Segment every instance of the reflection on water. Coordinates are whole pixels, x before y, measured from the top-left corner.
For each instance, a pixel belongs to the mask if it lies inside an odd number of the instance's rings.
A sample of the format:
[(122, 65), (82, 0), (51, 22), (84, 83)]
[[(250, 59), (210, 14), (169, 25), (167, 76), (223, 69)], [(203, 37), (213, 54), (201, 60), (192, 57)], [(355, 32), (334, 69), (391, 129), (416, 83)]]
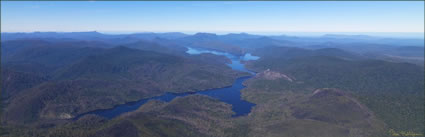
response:
[(261, 57), (251, 55), (250, 53), (246, 53), (242, 58), (244, 58), (242, 59), (246, 61), (251, 60), (257, 60)]
[(224, 52), (209, 50), (201, 49), (197, 49), (189, 47), (186, 47), (189, 49), (185, 52), (192, 55), (195, 55), (205, 53), (209, 53), (217, 55), (222, 55), (228, 57), (229, 59), (237, 61), (242, 60), (246, 61), (253, 60), (258, 60), (259, 58), (258, 56), (254, 56), (249, 53), (247, 53), (243, 56), (238, 57), (228, 53)]
[(236, 56), (228, 53), (216, 51), (201, 49), (196, 49), (188, 47), (187, 47), (188, 49), (186, 53), (193, 55), (195, 55), (205, 53), (209, 53), (217, 55), (221, 55), (225, 56), (230, 59), (231, 59), (231, 64), (226, 64), (230, 67), (235, 70), (246, 72), (253, 74), (254, 74), (254, 72), (247, 70), (241, 62), (242, 60), (247, 61), (252, 60), (256, 60), (260, 58), (258, 56), (254, 56), (249, 53), (247, 53), (243, 56)]
[(193, 49), (195, 48), (186, 47), (189, 49), (185, 52), (192, 55), (195, 55), (205, 53), (209, 53), (217, 55), (222, 55), (227, 57), (231, 59), (234, 58), (236, 58), (236, 56), (234, 56), (231, 54), (223, 52), (209, 50), (197, 49)]

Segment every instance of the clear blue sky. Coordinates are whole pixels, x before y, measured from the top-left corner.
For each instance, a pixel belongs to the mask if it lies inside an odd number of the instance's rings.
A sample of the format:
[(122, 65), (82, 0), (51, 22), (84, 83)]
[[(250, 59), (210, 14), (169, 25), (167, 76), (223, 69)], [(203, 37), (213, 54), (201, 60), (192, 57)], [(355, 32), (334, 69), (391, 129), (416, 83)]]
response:
[(419, 32), (424, 33), (424, 1), (414, 2), (325, 2), (321, 1), (317, 2), (226, 2), (222, 1), (208, 2), (197, 2), (193, 1), (179, 2), (104, 2), (100, 1), (92, 2), (87, 1), (79, 2), (7, 2), (1, 1), (1, 32), (8, 32), (59, 31), (65, 32), (74, 31), (126, 32), (223, 32)]

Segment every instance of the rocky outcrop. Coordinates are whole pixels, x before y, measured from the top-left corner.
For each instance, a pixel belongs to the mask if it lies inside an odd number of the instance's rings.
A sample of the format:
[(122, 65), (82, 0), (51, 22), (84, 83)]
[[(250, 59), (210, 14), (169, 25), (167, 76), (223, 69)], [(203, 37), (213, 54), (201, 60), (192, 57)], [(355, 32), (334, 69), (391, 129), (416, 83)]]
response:
[(71, 115), (67, 113), (62, 113), (58, 116), (60, 120), (61, 119), (68, 119), (72, 118), (72, 115)]
[(315, 91), (313, 91), (312, 97), (314, 98), (318, 98), (324, 96), (341, 96), (345, 95), (341, 90), (330, 88), (324, 88), (320, 89), (316, 89)]
[(295, 81), (294, 80), (294, 78), (289, 77), (289, 76), (282, 73), (276, 72), (277, 71), (272, 71), (269, 69), (266, 70), (262, 72), (257, 74), (256, 77), (259, 78), (270, 80), (274, 80), (283, 78), (291, 82)]

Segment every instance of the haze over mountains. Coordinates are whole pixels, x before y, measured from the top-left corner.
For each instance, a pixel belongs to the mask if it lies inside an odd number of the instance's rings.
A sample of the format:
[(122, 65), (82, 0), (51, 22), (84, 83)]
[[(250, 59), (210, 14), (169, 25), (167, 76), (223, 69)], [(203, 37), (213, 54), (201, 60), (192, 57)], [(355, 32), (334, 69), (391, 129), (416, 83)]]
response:
[[(177, 32), (169, 33), (145, 33), (110, 35), (97, 32), (73, 32), (67, 33), (45, 32), (33, 33), (1, 33), (1, 73), (2, 85), (1, 89), (2, 107), (0, 136), (7, 136), (146, 136), (212, 136), (216, 137), (231, 136), (289, 136), (363, 137), (391, 136), (395, 133), (402, 134), (406, 131), (423, 136), (424, 130), (424, 39), (385, 38), (362, 35), (326, 35), (318, 37), (272, 36), (254, 35), (245, 33), (218, 35), (211, 33), (198, 33), (191, 35)], [(188, 48), (207, 50), (228, 53), (240, 58), (247, 53), (258, 56), (258, 60), (241, 61), (245, 68), (258, 73), (242, 83), (246, 87), (241, 90), (241, 99), (256, 104), (247, 115), (232, 117), (233, 113), (231, 105), (210, 96), (200, 95), (190, 95), (176, 98), (168, 102), (152, 99), (135, 111), (129, 112), (112, 119), (107, 119), (97, 115), (86, 115), (77, 120), (72, 119), (78, 115), (96, 110), (107, 109), (122, 104), (164, 94), (168, 92), (174, 93), (193, 92), (230, 86), (238, 78), (252, 75), (233, 69), (227, 65), (233, 61), (225, 56), (208, 53), (193, 55), (187, 53)]]
[[(383, 52), (386, 54), (395, 50), (402, 50), (407, 52), (415, 50), (419, 52), (411, 56), (421, 56), (420, 51), (419, 51), (424, 45), (424, 39), (406, 38), (394, 38), (376, 37), (364, 35), (343, 35), (327, 34), (320, 37), (301, 37), (281, 35), (282, 36), (271, 36), (253, 35), (246, 33), (231, 33), (224, 35), (218, 35), (211, 33), (198, 33), (191, 35), (177, 32), (163, 33), (143, 33), (125, 34), (109, 35), (93, 31), (91, 32), (45, 32), (23, 33), (2, 33), (1, 40), (4, 41), (30, 39), (44, 40), (50, 42), (56, 42), (65, 41), (69, 42), (76, 41), (84, 41), (88, 42), (92, 41), (101, 42), (112, 45), (119, 45), (133, 43), (139, 41), (146, 41), (168, 45), (172, 44), (177, 45), (191, 46), (207, 48), (213, 48), (217, 50), (221, 50), (232, 51), (236, 53), (245, 52), (241, 49), (247, 50), (267, 46), (284, 46), (310, 48), (314, 49), (321, 48), (339, 48), (355, 52), (363, 53), (372, 51), (373, 53), (378, 52)], [(397, 55), (403, 54), (391, 53)]]
[[(84, 42), (79, 44), (75, 43), (77, 45), (89, 44), (94, 47), (111, 47), (119, 45), (126, 45), (130, 47), (138, 42), (143, 43), (147, 42), (151, 44), (156, 44), (163, 46), (167, 46), (174, 50), (180, 47), (197, 47), (216, 50), (229, 52), (235, 54), (240, 55), (258, 48), (269, 46), (299, 47), (308, 49), (331, 48), (337, 48), (378, 59), (390, 60), (397, 62), (408, 62), (418, 64), (423, 64), (423, 55), (424, 39), (383, 38), (364, 35), (335, 35), (329, 34), (318, 37), (306, 37), (284, 36), (271, 36), (253, 35), (245, 33), (236, 34), (232, 33), (224, 35), (218, 35), (211, 33), (197, 33), (193, 35), (189, 35), (177, 32), (165, 33), (139, 33), (131, 34), (109, 35), (94, 31), (92, 32), (71, 32), (67, 33), (47, 32), (21, 33), (2, 33), (2, 42), (6, 41), (21, 40), (40, 40), (40, 42), (47, 42), (52, 43), (65, 42), (69, 43), (76, 42)], [(157, 49), (157, 51), (163, 52), (167, 49)]]

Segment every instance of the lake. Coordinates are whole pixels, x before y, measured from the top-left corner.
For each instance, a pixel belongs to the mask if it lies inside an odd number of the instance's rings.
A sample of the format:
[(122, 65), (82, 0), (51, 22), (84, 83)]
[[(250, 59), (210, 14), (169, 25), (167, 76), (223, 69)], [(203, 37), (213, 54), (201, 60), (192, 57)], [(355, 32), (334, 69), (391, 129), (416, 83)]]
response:
[[(110, 109), (103, 109), (92, 111), (78, 115), (72, 119), (76, 120), (83, 116), (90, 114), (94, 114), (110, 119), (114, 118), (124, 113), (133, 111), (138, 109), (142, 105), (151, 100), (160, 100), (165, 102), (169, 102), (177, 97), (181, 97), (189, 95), (197, 94), (206, 95), (232, 105), (232, 110), (236, 113), (231, 117), (236, 117), (246, 115), (250, 113), (252, 108), (255, 104), (242, 100), (240, 91), (246, 87), (241, 84), (245, 81), (253, 76), (245, 76), (237, 79), (232, 85), (227, 87), (207, 90), (193, 92), (179, 93), (166, 93), (162, 95), (144, 99), (137, 101), (133, 102), (129, 102), (121, 105), (118, 105)], [(246, 72), (251, 74), (255, 74), (254, 72), (247, 70), (241, 62), (243, 60), (255, 60), (259, 58), (248, 53), (243, 56), (235, 56), (229, 53), (207, 50), (201, 49), (197, 49), (188, 47), (187, 53), (191, 55), (195, 55), (205, 53), (209, 53), (217, 55), (221, 55), (225, 56), (231, 60), (231, 64), (226, 64), (230, 67), (235, 70)]]

